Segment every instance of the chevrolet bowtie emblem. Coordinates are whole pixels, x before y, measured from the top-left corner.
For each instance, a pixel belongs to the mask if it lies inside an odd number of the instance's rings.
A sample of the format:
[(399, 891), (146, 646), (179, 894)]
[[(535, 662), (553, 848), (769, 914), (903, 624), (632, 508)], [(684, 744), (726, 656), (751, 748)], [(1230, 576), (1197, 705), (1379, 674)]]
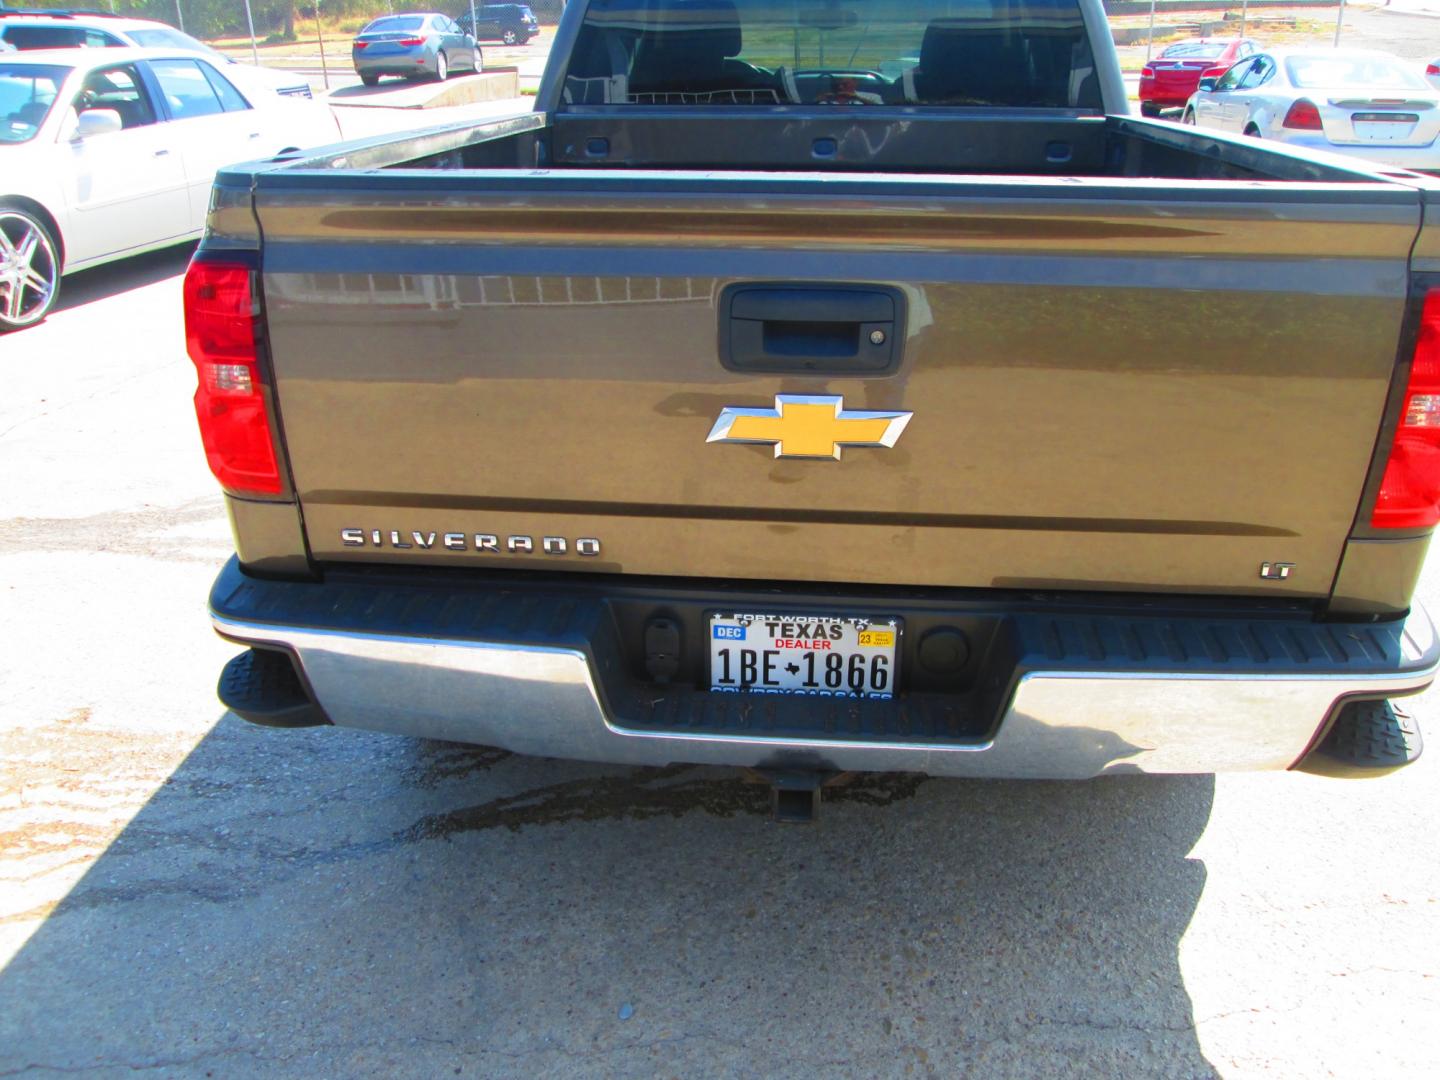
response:
[(776, 395), (774, 408), (723, 408), (706, 442), (772, 443), (775, 458), (841, 458), (841, 447), (893, 447), (914, 414), (901, 411), (849, 411), (844, 409), (842, 396), (816, 396)]

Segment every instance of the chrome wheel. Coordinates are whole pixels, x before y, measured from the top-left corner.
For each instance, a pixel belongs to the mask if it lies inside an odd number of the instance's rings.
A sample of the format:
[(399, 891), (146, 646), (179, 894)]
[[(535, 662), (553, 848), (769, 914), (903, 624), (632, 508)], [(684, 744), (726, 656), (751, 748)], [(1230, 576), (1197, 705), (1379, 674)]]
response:
[(504, 44), (514, 46), (518, 40), (518, 35), (516, 31), (512, 29), (506, 29), (502, 35), (502, 40)]
[(477, 46), (473, 52), (473, 70), (475, 74), (479, 74), (483, 72), (483, 61), (481, 49)]
[(444, 53), (439, 53), (436, 59), (436, 75), (437, 81), (445, 81), (448, 75), (446, 58)]
[(0, 331), (14, 330), (35, 324), (43, 319), (55, 300), (59, 287), (60, 266), (54, 241), (42, 223), (24, 211), (0, 207)]

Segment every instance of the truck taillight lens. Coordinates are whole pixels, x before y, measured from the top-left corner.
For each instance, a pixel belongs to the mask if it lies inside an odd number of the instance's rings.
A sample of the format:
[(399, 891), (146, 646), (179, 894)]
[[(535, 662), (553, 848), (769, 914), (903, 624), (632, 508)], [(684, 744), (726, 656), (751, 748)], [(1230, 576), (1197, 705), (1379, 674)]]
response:
[(1285, 128), (1301, 130), (1324, 130), (1318, 109), (1315, 104), (1305, 99), (1297, 99), (1289, 108), (1282, 123)]
[(1376, 528), (1407, 529), (1429, 528), (1440, 522), (1440, 289), (1428, 291), (1423, 304), (1420, 326), (1399, 423), (1370, 522)]
[(272, 441), (269, 420), (259, 378), (256, 327), (258, 312), (253, 289), (253, 271), (247, 266), (233, 263), (193, 261), (187, 271), (183, 289), (187, 347), (198, 374), (198, 386), (194, 400), (202, 438), (211, 470), (225, 488), (236, 493), (277, 494), (282, 486)]

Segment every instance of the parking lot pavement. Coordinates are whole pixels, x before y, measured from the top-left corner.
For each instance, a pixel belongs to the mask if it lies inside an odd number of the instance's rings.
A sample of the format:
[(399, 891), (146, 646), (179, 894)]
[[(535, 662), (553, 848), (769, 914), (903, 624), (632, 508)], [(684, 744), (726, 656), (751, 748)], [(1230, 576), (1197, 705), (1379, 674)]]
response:
[[(977, 783), (874, 776), (837, 791), (814, 829), (771, 825), (762, 814), (766, 793), (719, 769), (611, 769), (343, 730), (265, 731), (226, 715), (214, 698), (215, 675), (233, 649), (211, 635), (202, 609), (208, 583), (228, 552), (227, 529), (196, 438), (178, 311), (183, 249), (76, 277), (47, 325), (0, 340), (0, 1060), (0, 1075), (160, 1073), (181, 1076), (767, 1076), (781, 1074), (859, 1076), (1435, 1076), (1440, 1054), (1440, 880), (1440, 749), (1394, 778), (1352, 784), (1297, 775), (1118, 777), (1087, 783)], [(1440, 563), (1432, 560), (1422, 593), (1436, 606)], [(1423, 723), (1436, 733), (1434, 696), (1416, 702)]]

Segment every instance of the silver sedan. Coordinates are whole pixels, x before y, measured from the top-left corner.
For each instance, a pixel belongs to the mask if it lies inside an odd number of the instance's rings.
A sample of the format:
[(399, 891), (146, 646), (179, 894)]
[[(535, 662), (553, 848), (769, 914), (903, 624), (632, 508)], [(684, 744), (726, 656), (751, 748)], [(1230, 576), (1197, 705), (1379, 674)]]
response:
[(1267, 51), (1237, 63), (1217, 79), (1203, 79), (1184, 109), (1183, 122), (1315, 149), (1356, 155), (1375, 163), (1429, 171), (1440, 171), (1440, 96), (1412, 66), (1387, 53), (1365, 50), (1296, 49)]
[(374, 86), (384, 74), (413, 79), (426, 77), (444, 81), (451, 72), (480, 72), (483, 66), (481, 51), (472, 35), (465, 33), (453, 19), (441, 13), (419, 13), (383, 16), (374, 20), (357, 35), (352, 44), (352, 56), (355, 69), (365, 86)]

